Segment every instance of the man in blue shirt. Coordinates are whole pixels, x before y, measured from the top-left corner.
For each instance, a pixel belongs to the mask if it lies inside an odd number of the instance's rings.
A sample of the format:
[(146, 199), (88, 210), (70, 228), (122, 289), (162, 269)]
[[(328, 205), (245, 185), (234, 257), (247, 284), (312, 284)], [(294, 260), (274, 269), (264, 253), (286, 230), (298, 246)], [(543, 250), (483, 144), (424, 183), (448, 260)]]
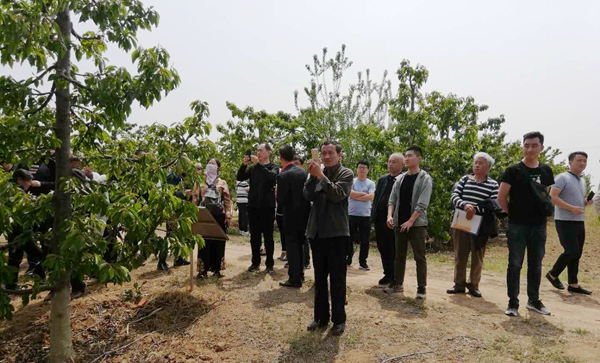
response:
[(348, 266), (352, 265), (352, 260), (354, 253), (354, 243), (359, 241), (360, 247), (359, 262), (360, 270), (369, 271), (370, 269), (367, 263), (369, 248), (371, 205), (374, 198), (375, 187), (375, 183), (367, 177), (369, 170), (369, 163), (362, 160), (357, 163), (357, 178), (354, 179), (349, 200), (349, 218), (350, 236), (348, 249), (347, 262)]

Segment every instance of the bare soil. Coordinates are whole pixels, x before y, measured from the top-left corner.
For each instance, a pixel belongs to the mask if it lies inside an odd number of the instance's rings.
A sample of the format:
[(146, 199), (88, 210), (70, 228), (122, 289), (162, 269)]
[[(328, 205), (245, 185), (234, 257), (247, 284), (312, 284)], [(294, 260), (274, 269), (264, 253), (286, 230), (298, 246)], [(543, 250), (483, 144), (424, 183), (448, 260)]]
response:
[[(74, 345), (78, 362), (350, 362), (600, 362), (600, 303), (597, 297), (576, 296), (564, 291), (556, 291), (546, 280), (542, 281), (541, 298), (553, 314), (547, 317), (528, 312), (523, 304), (518, 318), (507, 318), (503, 313), (507, 304), (505, 274), (507, 252), (504, 241), (496, 241), (489, 246), (486, 258), (490, 265), (484, 272), (481, 288), (484, 297), (479, 299), (466, 295), (450, 296), (444, 291), (452, 285), (453, 257), (451, 253), (430, 254), (427, 301), (423, 302), (413, 299), (416, 292), (415, 266), (412, 262), (408, 265), (404, 296), (388, 296), (376, 284), (382, 276), (379, 256), (373, 248), (369, 258), (370, 272), (359, 271), (357, 264), (348, 271), (347, 331), (339, 338), (327, 332), (307, 332), (305, 326), (312, 319), (313, 296), (313, 270), (307, 271), (308, 282), (299, 290), (281, 288), (277, 283), (288, 278), (282, 262), (277, 261), (274, 275), (245, 272), (250, 263), (250, 246), (246, 237), (234, 236), (227, 246), (225, 278), (198, 281), (193, 291), (189, 292), (189, 267), (174, 268), (168, 273), (155, 271), (157, 261), (150, 261), (142, 268), (132, 273), (132, 282), (122, 286), (106, 286), (90, 283), (87, 296), (72, 302), (72, 324)], [(24, 307), (16, 300), (17, 311), (12, 322), (0, 322), (0, 362), (43, 362), (48, 351), (48, 322), (50, 306), (37, 300)], [(582, 285), (600, 293), (600, 225), (590, 209), (587, 229), (588, 237), (580, 273)], [(544, 266), (544, 274), (562, 251), (557, 239), (553, 224), (549, 224), (547, 250)], [(133, 289), (133, 282), (148, 282), (141, 289), (147, 302), (142, 308), (124, 296), (124, 291)], [(526, 286), (523, 274), (521, 295), (526, 302)]]

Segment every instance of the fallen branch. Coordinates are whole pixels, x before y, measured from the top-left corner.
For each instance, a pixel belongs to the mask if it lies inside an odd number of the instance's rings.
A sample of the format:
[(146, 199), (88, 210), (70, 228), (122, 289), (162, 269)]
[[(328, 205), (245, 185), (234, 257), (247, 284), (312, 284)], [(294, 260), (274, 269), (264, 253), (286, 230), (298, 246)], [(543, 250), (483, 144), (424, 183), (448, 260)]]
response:
[(381, 362), (382, 363), (387, 363), (400, 359), (412, 357), (419, 355), (421, 355), (433, 353), (435, 352), (435, 350), (431, 350), (429, 351), (424, 351), (412, 353), (400, 356), (391, 357)]
[(157, 331), (153, 331), (149, 333), (148, 333), (141, 337), (123, 346), (111, 351), (107, 352), (105, 352), (90, 363), (94, 363), (100, 360), (101, 361), (108, 357), (109, 356), (115, 354), (120, 351), (142, 340), (149, 335), (150, 335), (156, 332)]
[(164, 308), (161, 307), (153, 311), (147, 315), (130, 323), (128, 323), (128, 326), (135, 323), (142, 321), (152, 316)]
[[(0, 287), (0, 292), (10, 295), (16, 295), (20, 296), (33, 294), (34, 290), (33, 289), (13, 290)], [(37, 292), (51, 291), (51, 286), (43, 286), (39, 288)]]

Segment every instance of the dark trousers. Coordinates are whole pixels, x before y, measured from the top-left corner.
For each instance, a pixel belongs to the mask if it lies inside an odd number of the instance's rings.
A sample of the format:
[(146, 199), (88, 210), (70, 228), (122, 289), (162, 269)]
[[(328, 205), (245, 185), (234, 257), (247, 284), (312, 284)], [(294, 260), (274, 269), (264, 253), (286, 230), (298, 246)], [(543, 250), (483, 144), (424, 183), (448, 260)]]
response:
[(305, 242), (304, 231), (295, 233), (287, 234), (286, 233), (285, 238), (287, 242), (287, 255), (289, 266), (288, 273), (290, 282), (296, 284), (301, 284), (304, 276), (304, 248)]
[[(345, 323), (346, 319), (345, 307), (346, 291), (346, 274), (347, 270), (346, 259), (346, 253), (348, 237), (345, 236), (323, 239), (318, 238), (310, 241), (311, 246), (313, 253), (313, 261), (315, 280), (314, 320), (323, 323), (328, 322), (331, 316), (331, 321), (335, 324)], [(329, 295), (331, 295), (331, 315), (329, 309)]]
[(507, 239), (509, 252), (509, 256), (507, 274), (507, 287), (510, 307), (518, 308), (519, 304), (520, 282), (520, 275), (526, 251), (528, 268), (527, 273), (527, 292), (530, 303), (539, 300), (539, 289), (541, 281), (542, 271), (542, 261), (545, 253), (546, 233), (546, 224), (538, 225), (518, 225), (509, 223), (507, 231)]
[(274, 241), (273, 237), (275, 213), (275, 208), (249, 208), (249, 217), (251, 238), (250, 238), (252, 253), (252, 264), (255, 266), (259, 266), (261, 262), (260, 252), (262, 239), (264, 236), (264, 241), (266, 253), (266, 260), (265, 264), (267, 268), (272, 268), (274, 265), (273, 253), (274, 255)]
[(209, 270), (216, 273), (221, 271), (222, 261), (225, 254), (226, 241), (220, 240), (216, 240), (206, 239), (204, 247), (198, 251), (198, 258), (202, 260), (204, 272), (209, 271)]
[(395, 247), (395, 234), (393, 229), (388, 228), (385, 220), (383, 221), (377, 221), (375, 224), (375, 230), (377, 246), (380, 253), (384, 272), (384, 276), (390, 279), (394, 279), (394, 269)]
[(550, 273), (554, 277), (558, 277), (568, 266), (568, 284), (578, 284), (578, 278), (579, 262), (582, 255), (585, 241), (585, 223), (582, 221), (567, 221), (555, 220), (555, 224), (560, 242), (564, 249), (564, 252), (559, 256)]
[(238, 220), (239, 230), (242, 231), (247, 232), (248, 230), (248, 208), (247, 203), (239, 203), (237, 204), (238, 208)]
[(426, 287), (427, 283), (426, 245), (427, 227), (411, 227), (408, 232), (401, 232), (397, 226), (395, 229), (395, 256), (394, 279), (396, 284), (403, 285), (405, 276), (406, 262), (408, 245), (410, 242), (416, 264), (418, 287)]
[(283, 215), (277, 214), (276, 217), (276, 221), (277, 225), (280, 235), (280, 239), (282, 247), (282, 251), (287, 251), (287, 235), (285, 231), (284, 233), (283, 226)]
[[(8, 289), (15, 289), (18, 279), (19, 267), (23, 259), (26, 252), (29, 265), (28, 271), (29, 269), (43, 280), (46, 277), (44, 269), (42, 266), (43, 256), (42, 250), (37, 245), (33, 239), (27, 238), (20, 243), (10, 246), (8, 253), (8, 265), (14, 268), (12, 282), (6, 285)], [(13, 231), (8, 236), (8, 243), (15, 243), (18, 237), (23, 233), (29, 233), (20, 229), (20, 226), (13, 225)]]
[(310, 245), (308, 239), (307, 240), (304, 236), (303, 239), (303, 255), (304, 253), (303, 259), (303, 263), (305, 267), (309, 266), (310, 264)]
[(370, 217), (353, 216), (349, 216), (349, 225), (351, 237), (349, 241), (347, 260), (348, 265), (352, 263), (354, 252), (354, 243), (358, 242), (360, 247), (359, 258), (359, 264), (366, 264), (369, 251), (369, 240), (371, 224), (370, 223)]

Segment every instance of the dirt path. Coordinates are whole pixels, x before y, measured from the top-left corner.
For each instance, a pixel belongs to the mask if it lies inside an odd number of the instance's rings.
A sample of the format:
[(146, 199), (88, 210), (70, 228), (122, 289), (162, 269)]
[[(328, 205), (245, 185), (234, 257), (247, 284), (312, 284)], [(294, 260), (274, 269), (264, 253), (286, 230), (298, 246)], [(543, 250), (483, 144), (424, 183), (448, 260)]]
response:
[[(480, 314), (493, 314), (503, 319), (511, 319), (502, 315), (508, 303), (505, 276), (484, 271), (480, 286), (484, 296), (480, 299), (474, 298), (467, 295), (451, 296), (444, 292), (453, 285), (453, 269), (447, 266), (429, 265), (428, 277), (427, 303), (446, 303), (459, 305), (471, 309)], [(543, 278), (540, 294), (544, 303), (552, 312), (551, 316), (545, 317), (548, 321), (565, 327), (569, 329), (581, 329), (600, 334), (600, 302), (594, 297), (581, 296), (557, 291)], [(378, 280), (384, 276), (379, 255), (372, 253), (369, 259), (370, 271), (363, 271), (358, 269), (357, 263), (348, 269), (347, 284), (351, 290), (355, 288), (370, 289), (378, 286)], [(226, 253), (227, 263), (247, 267), (250, 263), (250, 246), (239, 243), (228, 243)], [(414, 261), (410, 261), (407, 265), (405, 284), (405, 296), (414, 297), (416, 293), (416, 278)], [(520, 313), (522, 317), (542, 317), (535, 313), (530, 313), (525, 307), (527, 301), (526, 288), (526, 279), (524, 276), (521, 280), (521, 292), (520, 296), (521, 304)], [(283, 267), (283, 262), (276, 260), (276, 269)], [(308, 278), (312, 279), (314, 271), (310, 270), (306, 272)], [(276, 256), (280, 255), (280, 250), (276, 249)], [(349, 300), (352, 307), (352, 297), (350, 293)]]

